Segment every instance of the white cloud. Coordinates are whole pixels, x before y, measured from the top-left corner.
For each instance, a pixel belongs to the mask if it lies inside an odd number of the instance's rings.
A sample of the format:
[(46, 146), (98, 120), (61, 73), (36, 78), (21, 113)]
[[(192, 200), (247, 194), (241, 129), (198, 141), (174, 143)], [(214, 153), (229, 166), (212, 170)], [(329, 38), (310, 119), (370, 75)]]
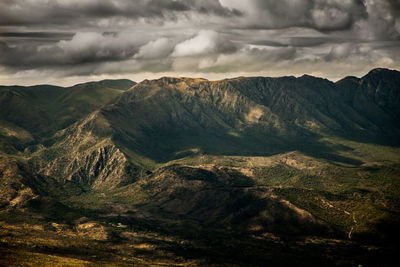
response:
[(328, 29), (332, 28), (333, 29), (345, 27), (350, 21), (350, 14), (344, 10), (342, 10), (336, 7), (327, 7), (329, 8), (319, 9), (313, 9), (311, 13), (312, 17), (313, 20), (317, 28), (324, 29)]
[(134, 57), (134, 58), (141, 59), (149, 59), (162, 58), (168, 56), (172, 51), (174, 47), (174, 43), (170, 40), (164, 37), (159, 39), (151, 41), (144, 45), (140, 47), (139, 51)]
[(332, 46), (330, 51), (326, 58), (329, 60), (342, 60), (349, 56), (350, 54), (355, 52), (354, 49), (353, 45), (349, 43), (342, 43), (344, 44), (339, 44)]
[(201, 30), (197, 35), (176, 45), (172, 54), (172, 56), (176, 57), (199, 56), (204, 54), (223, 53), (228, 53), (232, 52), (236, 50), (236, 46), (229, 40), (221, 37), (216, 31), (210, 30)]
[(202, 30), (194, 37), (190, 39), (184, 41), (176, 45), (172, 55), (176, 57), (189, 56), (195, 56), (207, 53), (213, 53), (217, 51), (217, 43), (218, 35), (215, 31), (207, 30)]

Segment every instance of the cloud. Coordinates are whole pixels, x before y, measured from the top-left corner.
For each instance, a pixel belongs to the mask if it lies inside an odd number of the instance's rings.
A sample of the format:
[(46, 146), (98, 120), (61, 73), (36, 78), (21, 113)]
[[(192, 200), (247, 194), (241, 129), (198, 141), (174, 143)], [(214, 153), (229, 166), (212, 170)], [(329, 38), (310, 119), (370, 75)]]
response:
[(205, 72), (226, 72), (253, 71), (264, 69), (269, 66), (271, 66), (277, 62), (282, 61), (288, 61), (294, 59), (296, 56), (296, 49), (292, 47), (279, 47), (263, 46), (249, 45), (231, 53), (209, 54), (205, 54), (205, 56), (197, 57), (191, 57), (189, 61), (185, 58), (176, 58), (173, 63), (173, 69), (177, 71), (193, 70)]
[(11, 46), (4, 42), (0, 43), (0, 52), (3, 56), (0, 59), (0, 64), (11, 67), (25, 69), (30, 68), (52, 66), (58, 66), (73, 65), (111, 61), (126, 60), (133, 56), (138, 50), (139, 45), (142, 42), (130, 34), (107, 34), (95, 32), (78, 32), (73, 36), (71, 40), (62, 40), (49, 45), (40, 45), (22, 44)]
[(72, 37), (73, 34), (66, 32), (48, 32), (44, 31), (40, 32), (15, 32), (9, 31), (7, 32), (0, 32), (0, 37), (11, 37), (22, 38), (26, 38), (55, 39), (67, 38)]
[(357, 32), (361, 38), (371, 40), (400, 40), (400, 30), (398, 26), (400, 22), (400, 13), (399, 2), (392, 0), (366, 0), (366, 4), (368, 13), (368, 17), (366, 19), (358, 21), (356, 25), (357, 29)]
[(229, 40), (221, 37), (217, 32), (210, 30), (201, 30), (197, 35), (176, 45), (172, 54), (172, 56), (177, 57), (194, 56), (198, 56), (206, 54), (221, 53), (228, 53), (236, 51), (236, 46)]
[(326, 55), (326, 59), (329, 61), (334, 60), (342, 60), (349, 56), (351, 54), (357, 52), (357, 51), (353, 45), (349, 43), (341, 43), (343, 44), (338, 44), (331, 47), (330, 52)]
[(283, 28), (297, 26), (309, 27), (324, 31), (340, 30), (349, 29), (355, 21), (362, 17), (366, 16), (366, 9), (362, 0), (282, 0), (278, 1), (270, 0), (250, 0), (246, 1), (234, 0), (219, 0), (220, 4), (232, 10), (236, 9), (240, 11), (244, 14), (242, 22), (248, 27), (261, 28)]
[(69, 63), (94, 62), (99, 61), (122, 60), (133, 56), (137, 51), (137, 46), (138, 42), (131, 36), (127, 36), (123, 34), (115, 35), (107, 34), (103, 34), (96, 32), (79, 32), (74, 35), (72, 39), (67, 41), (63, 40), (58, 43), (57, 46), (62, 49), (66, 61)]
[(151, 41), (140, 47), (139, 51), (134, 57), (137, 59), (150, 59), (163, 58), (169, 55), (172, 51), (174, 47), (174, 44), (168, 38), (162, 37), (162, 38), (155, 40)]
[(336, 77), (346, 73), (355, 75), (371, 68), (381, 66), (400, 69), (400, 2), (396, 0), (204, 0), (55, 0), (0, 0), (0, 76), (4, 82), (6, 76), (15, 78), (17, 83), (24, 79), (45, 79), (49, 75), (66, 78), (81, 76), (128, 75), (168, 73), (178, 75), (184, 73), (205, 74), (209, 77), (222, 77), (242, 73), (264, 75), (281, 73), (286, 74), (324, 72), (326, 77)]
[(37, 46), (34, 46), (29, 43), (25, 44), (25, 43), (17, 45), (18, 46), (10, 45), (5, 42), (0, 42), (0, 65), (5, 66), (7, 71), (15, 71), (28, 69), (32, 69), (43, 66), (50, 67), (60, 63), (59, 62), (63, 59), (61, 54), (61, 50), (53, 46), (47, 48), (40, 51)]
[(52, 1), (44, 0), (4, 0), (0, 2), (0, 26), (21, 25), (46, 25), (50, 24), (59, 25), (67, 24), (71, 25), (81, 25), (90, 23), (90, 20), (98, 18), (124, 17), (130, 19), (138, 19), (143, 18), (155, 20), (159, 18), (158, 22), (162, 22), (165, 20), (176, 20), (179, 14), (199, 13), (204, 14), (211, 14), (219, 16), (233, 16), (238, 15), (238, 12), (232, 11), (221, 6), (218, 1), (212, 0), (204, 0), (200, 1), (190, 0), (137, 0), (133, 1), (119, 0), (106, 1), (102, 0), (56, 0)]

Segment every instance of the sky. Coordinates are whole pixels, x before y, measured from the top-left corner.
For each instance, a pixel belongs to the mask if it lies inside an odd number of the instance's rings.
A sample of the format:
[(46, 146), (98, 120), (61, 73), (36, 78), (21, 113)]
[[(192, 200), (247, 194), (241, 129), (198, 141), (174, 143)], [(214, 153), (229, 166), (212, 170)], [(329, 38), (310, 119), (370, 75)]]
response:
[(266, 76), (270, 77), (307, 74), (335, 80), (351, 75), (361, 77), (376, 66), (400, 70), (400, 0), (0, 0), (0, 84), (7, 85), (15, 84), (22, 85), (44, 84), (69, 85), (93, 80), (126, 78), (137, 81), (165, 76), (203, 77), (212, 80), (241, 76)]

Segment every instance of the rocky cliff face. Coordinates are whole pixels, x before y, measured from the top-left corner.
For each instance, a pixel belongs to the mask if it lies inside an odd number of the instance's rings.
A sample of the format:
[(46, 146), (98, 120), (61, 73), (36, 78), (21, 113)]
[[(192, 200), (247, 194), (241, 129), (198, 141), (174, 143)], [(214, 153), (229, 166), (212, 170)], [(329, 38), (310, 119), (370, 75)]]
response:
[(55, 142), (50, 148), (38, 151), (31, 161), (32, 165), (39, 169), (39, 172), (49, 176), (56, 177), (62, 181), (72, 181), (83, 186), (97, 188), (103, 186), (114, 187), (121, 184), (133, 181), (136, 170), (121, 151), (111, 140), (112, 130), (99, 112), (94, 112), (85, 119), (74, 124), (70, 127), (58, 133), (55, 137)]
[(92, 154), (87, 154), (85, 158), (74, 158), (72, 162), (67, 167), (65, 172), (69, 174), (67, 179), (78, 182), (80, 184), (85, 184), (90, 185), (93, 187), (100, 187), (105, 184), (109, 186), (116, 186), (134, 181), (137, 170), (131, 166), (126, 157), (119, 149), (112, 145), (107, 145), (109, 146), (100, 147), (90, 153)]
[(63, 180), (69, 180), (81, 185), (96, 188), (103, 186), (107, 186), (111, 188), (116, 186), (134, 181), (135, 175), (135, 170), (128, 161), (124, 154), (112, 144), (104, 143), (104, 145), (96, 146), (95, 148), (73, 153), (65, 156), (60, 156), (53, 161), (43, 166), (41, 172), (47, 175), (55, 177), (63, 177)]

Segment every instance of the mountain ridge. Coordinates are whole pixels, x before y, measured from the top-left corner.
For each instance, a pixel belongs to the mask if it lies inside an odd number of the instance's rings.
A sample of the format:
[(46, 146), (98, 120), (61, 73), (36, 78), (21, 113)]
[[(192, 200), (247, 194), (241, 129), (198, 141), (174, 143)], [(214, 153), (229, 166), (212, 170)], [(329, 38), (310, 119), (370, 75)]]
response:
[[(348, 136), (358, 132), (362, 135), (386, 134), (399, 130), (392, 116), (371, 101), (367, 102), (367, 107), (374, 106), (376, 114), (371, 118), (368, 112), (360, 112), (359, 105), (341, 100), (343, 90), (354, 90), (359, 93), (364, 88), (363, 81), (369, 79), (370, 74), (386, 72), (382, 70), (376, 70), (359, 79), (359, 88), (343, 88), (342, 82), (334, 83), (327, 80), (310, 76), (274, 78), (256, 77), (246, 77), (216, 81), (201, 79), (166, 77), (154, 80), (146, 80), (131, 87), (117, 96), (110, 102), (69, 127), (65, 133), (59, 132), (53, 140), (59, 140), (60, 136), (67, 135), (60, 140), (68, 140), (75, 136), (74, 141), (68, 145), (65, 143), (61, 146), (73, 148), (89, 138), (94, 146), (107, 139), (106, 143), (120, 151), (144, 156), (145, 161), (165, 162), (174, 159), (178, 155), (185, 155), (186, 151), (198, 150), (202, 153), (229, 153), (269, 154), (305, 148), (298, 146), (298, 143), (313, 143), (319, 136), (340, 134)], [(126, 156), (124, 157), (133, 164), (128, 169), (136, 169), (141, 166), (147, 171), (153, 168)], [(88, 157), (88, 153), (80, 150), (85, 156), (79, 156), (79, 152), (73, 152), (79, 157)], [(99, 150), (114, 151), (107, 145)], [(390, 128), (381, 130), (383, 124)], [(328, 149), (321, 145), (318, 149)], [(51, 174), (48, 167), (46, 175)], [(66, 150), (66, 155), (72, 154)], [(392, 104), (391, 108), (397, 108)], [(214, 144), (218, 144), (217, 150)]]

